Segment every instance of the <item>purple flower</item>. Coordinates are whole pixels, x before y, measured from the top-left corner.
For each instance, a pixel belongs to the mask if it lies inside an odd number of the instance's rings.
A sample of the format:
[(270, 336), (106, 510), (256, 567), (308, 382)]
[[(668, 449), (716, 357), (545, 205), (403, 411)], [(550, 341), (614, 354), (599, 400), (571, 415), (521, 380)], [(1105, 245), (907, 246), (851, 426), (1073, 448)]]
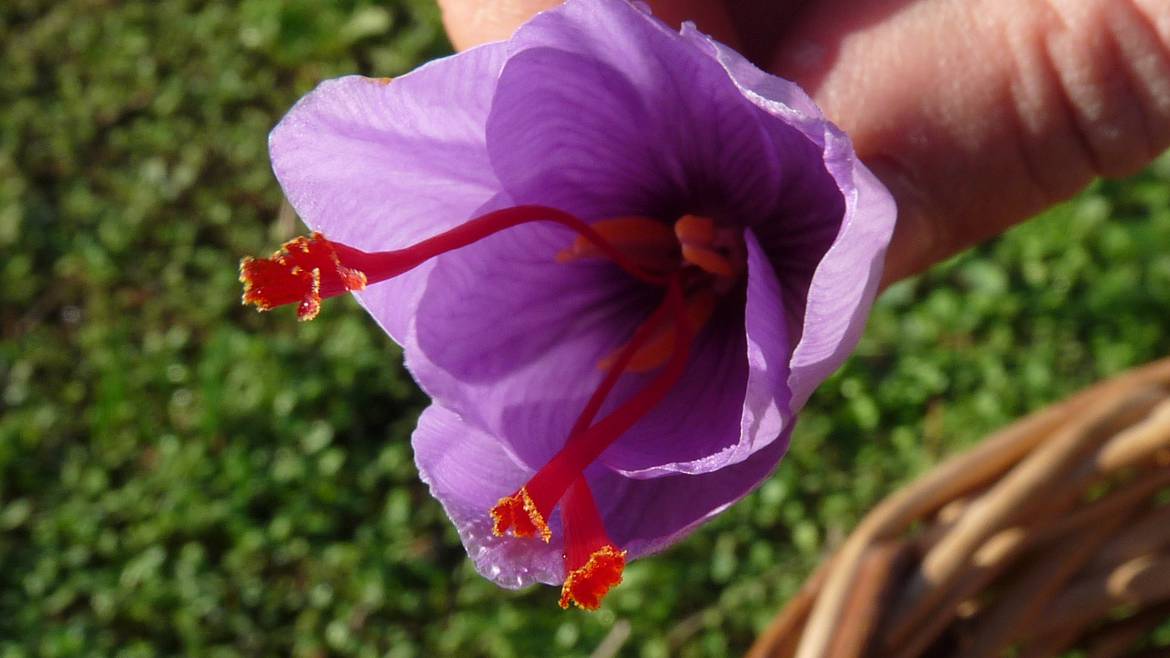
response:
[(291, 203), (317, 235), (299, 239), (269, 260), (244, 259), (245, 301), (266, 309), (295, 302), (303, 319), (316, 315), (321, 298), (351, 291), (404, 351), (408, 368), (434, 402), (421, 416), (412, 441), (420, 474), (443, 505), (480, 573), (505, 587), (564, 583), (562, 601), (591, 609), (620, 577), (625, 561), (663, 549), (749, 492), (771, 472), (785, 451), (795, 416), (818, 383), (839, 366), (855, 345), (874, 297), (896, 210), (886, 190), (856, 158), (848, 140), (796, 85), (761, 72), (729, 48), (686, 25), (680, 34), (624, 0), (573, 0), (535, 17), (506, 42), (490, 44), (429, 64), (391, 83), (353, 76), (323, 83), (294, 107), (269, 137), (274, 169)]

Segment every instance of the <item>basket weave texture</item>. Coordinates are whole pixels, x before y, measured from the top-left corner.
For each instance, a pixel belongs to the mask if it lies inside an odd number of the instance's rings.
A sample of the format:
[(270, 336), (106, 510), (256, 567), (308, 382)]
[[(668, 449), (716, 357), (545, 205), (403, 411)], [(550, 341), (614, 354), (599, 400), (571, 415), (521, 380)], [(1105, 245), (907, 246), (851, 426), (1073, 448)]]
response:
[(1076, 649), (1089, 658), (1167, 656), (1170, 649), (1137, 648), (1152, 629), (1170, 619), (1170, 358), (1118, 376), (1046, 408), (984, 439), (974, 448), (942, 464), (880, 503), (769, 625), (748, 654), (753, 658), (1051, 657)]

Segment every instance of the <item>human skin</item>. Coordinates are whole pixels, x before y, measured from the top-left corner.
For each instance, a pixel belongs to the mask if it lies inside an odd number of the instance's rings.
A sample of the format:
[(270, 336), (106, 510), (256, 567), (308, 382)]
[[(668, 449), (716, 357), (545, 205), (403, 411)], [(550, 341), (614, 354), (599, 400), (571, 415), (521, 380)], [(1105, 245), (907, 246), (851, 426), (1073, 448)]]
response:
[[(899, 204), (899, 218), (887, 260), (884, 284), (897, 281), (996, 234), (1075, 194), (1096, 177), (1117, 177), (1136, 172), (1170, 146), (1170, 1), (1152, 0), (650, 0), (654, 13), (673, 25), (691, 19), (706, 32), (740, 50), (762, 68), (803, 85), (830, 118), (850, 134), (860, 156), (890, 188)], [(448, 32), (457, 49), (504, 38), (535, 12), (557, 4), (557, 0), (439, 0)]]

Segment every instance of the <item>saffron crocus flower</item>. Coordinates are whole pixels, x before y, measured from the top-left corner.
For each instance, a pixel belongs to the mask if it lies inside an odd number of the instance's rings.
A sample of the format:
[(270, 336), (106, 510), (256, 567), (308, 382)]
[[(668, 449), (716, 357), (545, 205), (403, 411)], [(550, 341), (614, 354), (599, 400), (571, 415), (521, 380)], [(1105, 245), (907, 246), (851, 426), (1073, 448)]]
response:
[(317, 314), (322, 299), (350, 291), (404, 350), (406, 365), (434, 402), (421, 417), (412, 441), (421, 475), (450, 516), (479, 572), (510, 589), (538, 582), (562, 585), (561, 604), (595, 609), (631, 559), (662, 550), (758, 486), (783, 456), (796, 414), (817, 384), (841, 364), (859, 337), (877, 285), (896, 210), (887, 192), (856, 158), (848, 140), (794, 84), (763, 73), (730, 49), (686, 25), (679, 33), (624, 0), (571, 0), (523, 25), (512, 38), (439, 60), (391, 82), (352, 76), (324, 83), (299, 102), (270, 135), (273, 166), (290, 202), (316, 234), (293, 242), (271, 259), (244, 261), (245, 300), (262, 309), (295, 303), (303, 320)]

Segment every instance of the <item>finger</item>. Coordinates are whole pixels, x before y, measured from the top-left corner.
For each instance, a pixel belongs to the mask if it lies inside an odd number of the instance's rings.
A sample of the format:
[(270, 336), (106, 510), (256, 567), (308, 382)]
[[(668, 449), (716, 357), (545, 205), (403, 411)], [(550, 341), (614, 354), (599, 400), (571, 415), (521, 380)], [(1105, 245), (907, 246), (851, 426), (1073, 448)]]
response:
[[(534, 14), (559, 4), (559, 0), (439, 0), (445, 27), (453, 44), (459, 51), (486, 42), (507, 39), (520, 25)], [(675, 27), (688, 20), (693, 21), (705, 32), (733, 45), (736, 41), (732, 24), (722, 3), (714, 0), (657, 0), (649, 3), (656, 16)]]
[(536, 13), (559, 4), (559, 0), (439, 0), (443, 21), (451, 41), (457, 50), (463, 50), (482, 43), (507, 39), (519, 25)]
[(899, 202), (899, 223), (890, 252), (889, 280), (906, 276), (1029, 217), (1078, 191), (1096, 175), (1119, 175), (1144, 165), (1170, 144), (1170, 5), (1162, 0), (1026, 0), (942, 1), (874, 0), (862, 4), (844, 0), (825, 0), (802, 15), (773, 59), (773, 70), (806, 86), (828, 114), (852, 136), (859, 153), (891, 188)]

